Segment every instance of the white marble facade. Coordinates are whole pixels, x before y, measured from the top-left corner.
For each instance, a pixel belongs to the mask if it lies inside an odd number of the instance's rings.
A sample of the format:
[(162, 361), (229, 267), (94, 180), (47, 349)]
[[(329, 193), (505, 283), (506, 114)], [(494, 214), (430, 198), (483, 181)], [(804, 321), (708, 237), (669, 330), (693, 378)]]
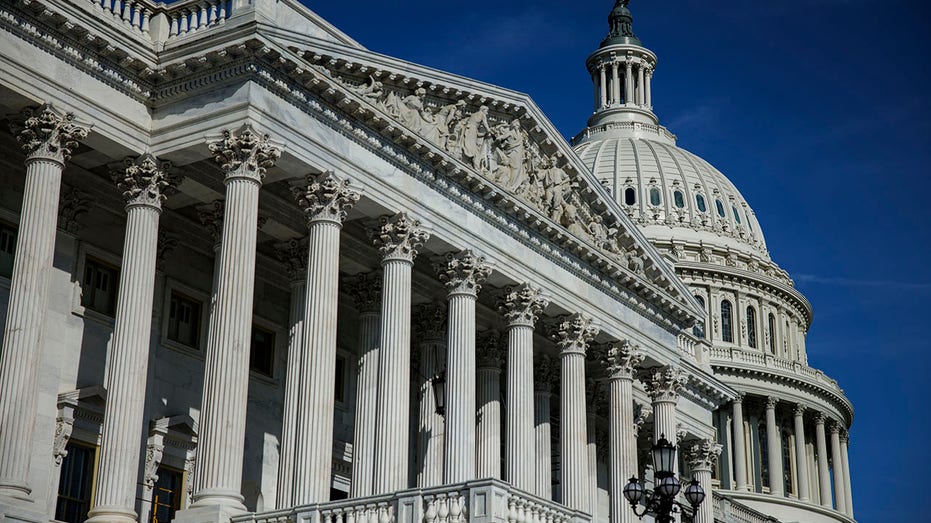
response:
[[(0, 380), (0, 518), (12, 521), (236, 521), (322, 518), (326, 521), (634, 521), (619, 492), (629, 475), (652, 477), (645, 451), (661, 432), (680, 445), (681, 472), (714, 491), (694, 516), (696, 521), (763, 521), (763, 514), (809, 521), (852, 521), (846, 433), (853, 411), (834, 381), (806, 366), (804, 339), (811, 308), (767, 254), (754, 216), (752, 234), (694, 220), (683, 222), (684, 235), (660, 238), (624, 198), (624, 191), (591, 161), (585, 144), (618, 141), (628, 132), (677, 154), (672, 136), (653, 117), (650, 87), (655, 58), (633, 35), (625, 0), (611, 12), (611, 34), (588, 61), (596, 86), (595, 117), (570, 146), (526, 95), (372, 53), (295, 1), (186, 0), (165, 5), (143, 0), (28, 1), (0, 5), (0, 103), (8, 122), (0, 143), (0, 318), (4, 320)], [(730, 296), (736, 312), (756, 303), (760, 318), (754, 343), (736, 315), (728, 342), (714, 313), (706, 313), (694, 295), (717, 306)], [(711, 179), (746, 204), (721, 174), (706, 168), (693, 176)], [(638, 171), (628, 183), (649, 198), (654, 183)], [(789, 463), (790, 489), (779, 490), (783, 458)], [(762, 324), (772, 310), (779, 333)]]

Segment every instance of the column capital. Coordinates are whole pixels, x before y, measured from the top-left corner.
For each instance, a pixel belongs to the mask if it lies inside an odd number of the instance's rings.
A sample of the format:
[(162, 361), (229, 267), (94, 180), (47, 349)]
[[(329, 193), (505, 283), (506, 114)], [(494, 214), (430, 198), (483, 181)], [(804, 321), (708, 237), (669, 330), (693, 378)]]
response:
[(418, 341), (422, 342), (446, 339), (446, 327), (447, 317), (445, 303), (437, 301), (425, 304), (421, 304), (414, 306), (412, 317), (412, 329)]
[(221, 136), (214, 141), (208, 143), (208, 148), (214, 156), (215, 161), (225, 173), (226, 180), (244, 178), (260, 184), (264, 177), (267, 169), (273, 166), (281, 156), (282, 148), (272, 144), (268, 135), (257, 133), (248, 122), (236, 133), (227, 129), (222, 131)]
[(827, 419), (826, 415), (822, 412), (821, 411), (817, 411), (814, 416), (814, 418), (816, 425), (825, 425)]
[(344, 278), (346, 292), (350, 295), (360, 313), (380, 313), (382, 305), (382, 276), (380, 271), (373, 271)]
[(320, 221), (327, 221), (340, 224), (344, 221), (349, 211), (360, 199), (360, 193), (350, 187), (350, 180), (338, 178), (332, 170), (323, 173), (307, 175), (303, 181), (292, 185), (292, 192), (306, 216), (309, 223)]
[(499, 312), (504, 315), (509, 327), (516, 326), (522, 326), (533, 327), (542, 311), (548, 306), (549, 300), (542, 296), (542, 289), (527, 283), (507, 287), (503, 296), (498, 305)]
[(742, 404), (746, 398), (747, 394), (746, 392), (738, 392), (736, 397), (732, 400), (735, 404), (739, 403)]
[(686, 462), (693, 471), (709, 471), (713, 470), (722, 451), (722, 445), (718, 444), (712, 439), (700, 439), (687, 446), (684, 453)]
[(423, 228), (420, 221), (411, 217), (406, 212), (402, 212), (391, 216), (381, 216), (375, 224), (369, 227), (368, 234), (381, 253), (384, 260), (398, 260), (413, 262), (418, 253), (417, 249), (430, 238), (430, 234)]
[(623, 378), (632, 379), (634, 371), (644, 360), (645, 354), (641, 351), (639, 346), (633, 344), (628, 340), (622, 341), (601, 346), (599, 351), (601, 361), (607, 371), (609, 379), (619, 379)]
[(216, 246), (222, 241), (223, 220), (225, 209), (225, 200), (218, 199), (210, 203), (197, 206), (196, 209), (198, 215), (198, 219), (213, 239)]
[(551, 356), (543, 355), (535, 360), (534, 371), (534, 388), (535, 392), (552, 392), (554, 383), (557, 381), (559, 368), (557, 362)]
[(75, 115), (69, 111), (63, 115), (58, 113), (51, 104), (43, 104), (38, 106), (27, 108), (17, 114), (9, 116), (11, 130), (26, 154), (27, 160), (36, 159), (47, 159), (63, 164), (68, 160), (73, 152), (78, 146), (78, 142), (87, 136), (89, 128), (74, 124)]
[(570, 354), (580, 354), (584, 356), (592, 339), (599, 333), (599, 329), (594, 324), (592, 318), (582, 314), (577, 313), (568, 316), (564, 316), (555, 323), (551, 325), (551, 337), (555, 342), (560, 351), (563, 355)]
[(485, 256), (477, 255), (470, 250), (466, 250), (456, 253), (449, 253), (434, 262), (440, 280), (445, 283), (450, 295), (457, 294), (467, 294), (475, 296), (480, 292), (482, 285), (492, 271), (491, 267), (487, 264)]
[(308, 245), (307, 237), (303, 238), (293, 239), (283, 242), (275, 243), (274, 248), (277, 259), (285, 265), (289, 280), (293, 283), (305, 282), (307, 277)]
[(839, 436), (844, 432), (844, 428), (842, 424), (837, 421), (833, 419), (829, 421), (829, 430), (832, 435), (836, 434)]
[(804, 416), (804, 414), (807, 409), (806, 405), (800, 404), (796, 404), (793, 410), (795, 416), (800, 417), (800, 416)]
[(679, 392), (684, 385), (688, 382), (688, 374), (680, 368), (673, 366), (667, 366), (665, 367), (656, 367), (644, 370), (639, 377), (644, 386), (647, 393), (654, 402), (659, 401), (677, 401)]
[(476, 338), (476, 356), (477, 366), (479, 369), (486, 368), (501, 370), (502, 362), (501, 355), (503, 351), (501, 345), (502, 340), (498, 331), (493, 330), (489, 331), (479, 332)]
[(180, 182), (180, 177), (172, 174), (170, 162), (159, 160), (150, 153), (146, 153), (136, 158), (127, 157), (118, 168), (112, 169), (110, 173), (111, 178), (117, 185), (127, 203), (127, 207), (138, 206), (147, 206), (160, 210), (168, 195), (175, 190)]
[(765, 403), (767, 409), (775, 409), (776, 405), (780, 402), (779, 398), (772, 396), (767, 396), (766, 399)]

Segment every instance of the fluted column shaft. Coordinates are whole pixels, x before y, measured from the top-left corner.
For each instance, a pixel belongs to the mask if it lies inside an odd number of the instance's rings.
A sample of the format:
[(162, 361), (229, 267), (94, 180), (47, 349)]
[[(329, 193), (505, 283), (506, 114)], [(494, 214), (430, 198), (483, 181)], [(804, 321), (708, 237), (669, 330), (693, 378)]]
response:
[(600, 107), (605, 107), (608, 103), (608, 87), (607, 80), (606, 69), (604, 65), (600, 65), (599, 68), (600, 94)]
[(638, 67), (638, 78), (637, 101), (638, 105), (643, 106), (645, 105), (645, 91), (644, 87), (645, 83), (645, 76), (644, 65), (640, 64)]
[(840, 435), (839, 437), (840, 428), (836, 425), (832, 424), (830, 431), (832, 462), (834, 482), (834, 508), (839, 512), (846, 513), (847, 503), (846, 496), (847, 490), (845, 472), (841, 452)]
[(775, 408), (778, 401), (771, 397), (767, 399), (766, 410), (767, 452), (768, 452), (770, 493), (773, 495), (783, 495), (784, 491), (783, 466), (780, 432), (777, 423), (775, 413)]
[(375, 455), (375, 435), (378, 383), (379, 343), (381, 316), (379, 311), (368, 311), (359, 314), (359, 350), (355, 421), (353, 444), (353, 474), (351, 486), (351, 497), (362, 497), (371, 495), (373, 486)]
[(711, 439), (698, 441), (685, 450), (684, 456), (693, 476), (699, 483), (706, 495), (704, 500), (694, 513), (694, 523), (714, 523), (714, 506), (712, 496), (712, 472), (716, 464), (722, 448)]
[(734, 470), (736, 486), (736, 490), (741, 491), (748, 490), (747, 472), (747, 462), (744, 433), (743, 410), (743, 396), (742, 394), (733, 400), (733, 425), (732, 429), (733, 439), (734, 463)]
[(804, 406), (798, 405), (794, 412), (795, 447), (798, 489), (798, 494), (801, 501), (810, 501), (809, 481), (804, 424)]
[[(682, 370), (673, 366), (649, 369), (641, 374), (640, 379), (651, 399), (654, 420), (653, 443), (657, 443), (662, 436), (674, 446), (677, 442), (677, 405), (679, 397), (679, 392), (687, 381), (687, 374)], [(673, 467), (674, 471), (678, 470), (678, 452)]]
[(853, 509), (851, 479), (850, 472), (848, 451), (849, 441), (847, 436), (845, 433), (841, 439), (840, 446), (845, 482), (845, 505), (846, 509), (845, 513), (852, 518), (854, 517)]
[(552, 499), (552, 444), (551, 421), (551, 401), (552, 363), (550, 359), (545, 357), (537, 368), (534, 385), (534, 444), (535, 454), (534, 458), (535, 480), (533, 492), (538, 496), (548, 500)]
[(501, 478), (501, 417), (500, 384), (501, 367), (489, 364), (493, 360), (487, 359), (480, 363), (477, 373), (477, 403), (478, 407), (476, 433), (476, 452), (477, 456), (476, 471), (477, 478)]
[(608, 416), (609, 428), (609, 441), (608, 450), (610, 521), (614, 523), (633, 523), (636, 518), (623, 495), (623, 489), (629, 478), (638, 476), (637, 457), (637, 438), (633, 405), (633, 389), (634, 369), (643, 361), (644, 355), (627, 341), (608, 347), (605, 358), (605, 367), (608, 374), (609, 412)]
[(161, 213), (162, 189), (168, 185), (165, 170), (167, 165), (160, 166), (152, 156), (144, 155), (136, 161), (128, 160), (125, 171), (113, 173), (128, 200), (126, 228), (113, 336), (107, 355), (107, 395), (100, 447), (93, 509), (89, 512), (91, 522), (132, 522), (136, 520), (135, 502), (139, 471), (140, 437), (142, 430), (154, 294), (159, 218)]
[(42, 343), (41, 334), (47, 307), (49, 274), (52, 268), (62, 172), (71, 149), (78, 144), (72, 141), (85, 137), (88, 130), (71, 125), (74, 115), (60, 116), (47, 105), (34, 110), (27, 110), (22, 125), (11, 125), (26, 153), (26, 175), (13, 270), (10, 286), (7, 313), (0, 353), (0, 480), (0, 496), (27, 498), (31, 492), (28, 478), (35, 420), (37, 415), (38, 369)]
[(648, 70), (646, 73), (645, 94), (645, 100), (646, 108), (652, 109), (652, 97), (651, 88), (652, 74), (652, 70)]
[(631, 104), (635, 103), (634, 92), (634, 82), (632, 70), (632, 62), (628, 59), (625, 63), (625, 95), (624, 99), (626, 104)]
[(832, 508), (831, 480), (828, 463), (828, 454), (826, 441), (825, 424), (825, 419), (823, 415), (819, 413), (816, 417), (816, 441), (818, 465), (821, 505), (828, 508)]
[(443, 459), (445, 432), (444, 418), (437, 410), (436, 399), (433, 389), (433, 381), (441, 366), (437, 358), (446, 351), (445, 324), (445, 312), (442, 307), (431, 305), (423, 305), (418, 307), (415, 317), (415, 324), (418, 328), (420, 343), (420, 374), (421, 378), (419, 396), (418, 435), (417, 486), (421, 488), (438, 486), (442, 484), (443, 476)]
[(296, 426), (298, 417), (302, 371), (301, 350), (303, 343), (304, 310), (306, 301), (306, 275), (302, 273), (300, 279), (291, 280), (291, 291), (289, 305), (289, 339), (284, 404), (282, 419), (282, 429), (281, 446), (279, 454), (279, 468), (276, 505), (279, 510), (293, 506), (292, 499), (295, 470)]
[(614, 61), (611, 65), (612, 79), (612, 98), (611, 103), (619, 104), (621, 99), (620, 94), (621, 91), (619, 78), (618, 63)]

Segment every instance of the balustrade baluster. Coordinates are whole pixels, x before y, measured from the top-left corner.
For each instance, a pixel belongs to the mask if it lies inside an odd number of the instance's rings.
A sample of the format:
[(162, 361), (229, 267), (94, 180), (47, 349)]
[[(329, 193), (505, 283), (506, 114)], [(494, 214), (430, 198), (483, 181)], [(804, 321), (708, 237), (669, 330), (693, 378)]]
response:
[(131, 0), (124, 0), (122, 8), (122, 20), (124, 24), (129, 25), (131, 24), (133, 7), (135, 2)]
[(219, 12), (218, 19), (220, 24), (225, 23), (227, 16), (227, 0), (220, 0), (219, 8)]
[(216, 22), (217, 12), (217, 4), (215, 0), (210, 0), (208, 10), (208, 17), (207, 24), (212, 25)]
[(190, 13), (186, 10), (182, 10), (180, 13), (179, 24), (179, 36), (186, 35), (189, 31), (189, 17)]

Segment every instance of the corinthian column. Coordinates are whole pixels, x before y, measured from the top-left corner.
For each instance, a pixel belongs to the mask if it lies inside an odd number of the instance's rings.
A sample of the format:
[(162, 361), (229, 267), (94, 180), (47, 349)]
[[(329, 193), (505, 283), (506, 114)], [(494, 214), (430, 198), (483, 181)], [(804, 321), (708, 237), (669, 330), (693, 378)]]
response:
[(352, 458), (352, 466), (351, 497), (362, 497), (372, 495), (375, 455), (376, 410), (378, 391), (378, 375), (382, 285), (381, 274), (373, 272), (353, 277), (346, 281), (347, 292), (352, 297), (359, 315), (358, 320), (359, 344), (358, 349), (356, 402)]
[(722, 449), (720, 445), (709, 439), (697, 441), (686, 449), (685, 458), (692, 472), (693, 476), (699, 483), (706, 494), (706, 498), (697, 509), (694, 516), (694, 523), (714, 523), (714, 514), (712, 498), (712, 472)]
[(444, 431), (445, 422), (442, 413), (437, 412), (436, 400), (433, 390), (433, 380), (444, 364), (441, 360), (446, 352), (446, 310), (442, 303), (418, 305), (415, 309), (413, 316), (413, 329), (418, 342), (420, 352), (419, 365), (420, 384), (419, 389), (419, 409), (417, 430), (418, 436), (418, 450), (416, 472), (417, 487), (423, 488), (442, 485), (443, 475)]
[(607, 372), (609, 389), (609, 439), (608, 450), (610, 521), (617, 523), (633, 523), (636, 518), (623, 495), (623, 489), (629, 478), (638, 476), (637, 459), (637, 437), (635, 430), (633, 404), (633, 388), (634, 370), (644, 359), (644, 354), (627, 340), (608, 346), (603, 363)]
[(744, 393), (739, 393), (737, 397), (733, 400), (733, 426), (732, 431), (734, 442), (734, 470), (736, 486), (736, 490), (740, 491), (744, 491), (748, 489), (746, 469), (747, 468), (743, 419), (743, 405)]
[(77, 141), (86, 137), (88, 130), (73, 123), (74, 114), (59, 115), (50, 105), (42, 105), (12, 117), (12, 130), (26, 154), (26, 176), (6, 320), (3, 335), (0, 372), (0, 497), (27, 498), (31, 492), (28, 478), (34, 427), (37, 411), (38, 366), (41, 344), (41, 333), (47, 306), (49, 273), (52, 267), (62, 172), (72, 150), (78, 146)]
[(169, 163), (159, 163), (152, 155), (146, 154), (135, 160), (127, 158), (123, 169), (111, 173), (126, 200), (127, 219), (114, 329), (107, 359), (107, 396), (96, 479), (94, 507), (89, 513), (91, 522), (134, 522), (137, 518), (134, 510), (139, 471), (140, 435), (143, 429), (143, 418), (154, 292), (159, 218), (166, 191), (178, 181), (168, 176)]
[(838, 422), (832, 422), (830, 427), (831, 447), (831, 460), (833, 469), (834, 485), (834, 507), (836, 511), (846, 513), (846, 478), (844, 472), (843, 461), (841, 452), (840, 435), (842, 428)]
[(775, 410), (779, 398), (771, 397), (767, 397), (766, 408), (766, 424), (767, 446), (769, 465), (770, 494), (781, 496), (784, 492), (784, 484), (782, 451), (780, 432), (776, 421)]
[[(225, 175), (226, 198), (214, 310), (212, 314), (206, 358), (197, 460), (192, 508), (224, 514), (244, 510), (241, 486), (245, 430), (253, 301), (259, 190), (267, 168), (272, 166), (281, 155), (280, 149), (271, 145), (268, 136), (260, 135), (247, 125), (237, 133), (224, 131), (222, 139), (208, 145)], [(196, 517), (193, 513), (181, 517)]]
[(500, 396), (501, 354), (500, 337), (498, 331), (490, 331), (481, 334), (478, 338), (476, 347), (477, 371), (476, 462), (476, 478), (501, 478), (501, 407)]
[(508, 288), (499, 308), (507, 322), (507, 349), (508, 353), (507, 370), (506, 478), (509, 483), (526, 492), (535, 492), (534, 446), (527, 443), (534, 440), (534, 412), (533, 339), (534, 327), (539, 315), (548, 304), (548, 300), (542, 297), (540, 289), (527, 284)]
[(850, 518), (854, 517), (853, 511), (852, 494), (851, 481), (848, 452), (849, 438), (847, 431), (842, 431), (840, 445), (843, 470), (845, 481), (844, 485), (845, 489), (845, 512)]
[(292, 501), (295, 505), (329, 501), (332, 458), (338, 296), (340, 232), (348, 212), (360, 199), (359, 193), (349, 187), (349, 181), (337, 178), (331, 171), (307, 176), (303, 183), (293, 186), (292, 190), (306, 216), (308, 225), (308, 250), (306, 296), (303, 343), (301, 359), (303, 363), (297, 431), (294, 489)]
[(292, 506), (293, 485), (295, 470), (296, 423), (300, 402), (299, 394), (301, 386), (302, 372), (301, 349), (303, 342), (304, 313), (306, 293), (307, 242), (295, 239), (275, 246), (278, 259), (286, 265), (290, 282), (288, 359), (287, 365), (280, 451), (276, 506), (280, 509)]
[(820, 495), (821, 505), (827, 508), (832, 508), (831, 483), (828, 462), (828, 454), (826, 441), (825, 424), (826, 419), (823, 413), (818, 412), (815, 417), (816, 441), (818, 464)]
[(408, 487), (410, 407), (410, 377), (411, 355), (410, 343), (411, 323), (411, 274), (417, 250), (429, 237), (419, 221), (410, 217), (405, 212), (389, 217), (382, 217), (378, 226), (368, 231), (382, 255), (383, 287), (381, 307), (381, 346), (378, 358), (379, 377), (378, 388), (373, 493), (378, 494), (401, 490)]
[(534, 414), (535, 484), (533, 492), (538, 496), (548, 500), (552, 499), (552, 458), (551, 409), (551, 401), (553, 385), (555, 381), (556, 364), (550, 356), (543, 356), (535, 367), (534, 382)]
[(448, 293), (448, 346), (446, 380), (446, 435), (444, 465), (444, 484), (465, 482), (475, 478), (475, 433), (476, 397), (475, 380), (476, 370), (475, 347), (475, 303), (482, 284), (491, 273), (491, 269), (486, 263), (484, 257), (475, 255), (471, 250), (446, 255), (444, 263), (438, 266), (439, 279), (445, 283)]
[(587, 428), (585, 394), (585, 354), (591, 341), (598, 331), (592, 324), (592, 319), (580, 314), (575, 314), (564, 318), (556, 327), (553, 337), (560, 352), (561, 361), (560, 428), (561, 473), (562, 503), (570, 508), (590, 513), (587, 443)]
[(795, 446), (796, 456), (797, 474), (799, 497), (801, 501), (810, 501), (809, 479), (804, 426), (804, 419), (805, 405), (797, 404), (794, 411)]
[(677, 419), (676, 408), (680, 390), (688, 381), (687, 374), (677, 367), (667, 366), (647, 370), (641, 375), (640, 379), (652, 401), (654, 424), (653, 444), (657, 442), (661, 437), (665, 437), (671, 444), (675, 445), (677, 438)]

